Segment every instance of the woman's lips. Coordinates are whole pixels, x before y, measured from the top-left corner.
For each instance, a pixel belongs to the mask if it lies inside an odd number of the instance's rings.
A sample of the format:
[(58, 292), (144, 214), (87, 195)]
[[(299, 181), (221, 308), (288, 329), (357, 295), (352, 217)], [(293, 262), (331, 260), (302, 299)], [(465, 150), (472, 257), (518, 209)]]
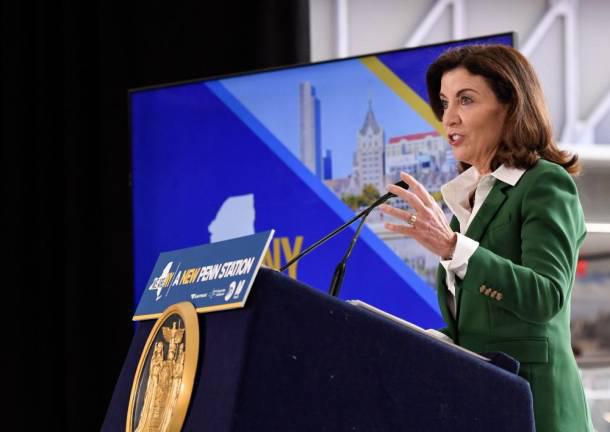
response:
[(454, 133), (448, 135), (449, 143), (449, 144), (453, 146), (457, 146), (461, 144), (463, 142), (464, 138), (464, 136), (460, 134)]

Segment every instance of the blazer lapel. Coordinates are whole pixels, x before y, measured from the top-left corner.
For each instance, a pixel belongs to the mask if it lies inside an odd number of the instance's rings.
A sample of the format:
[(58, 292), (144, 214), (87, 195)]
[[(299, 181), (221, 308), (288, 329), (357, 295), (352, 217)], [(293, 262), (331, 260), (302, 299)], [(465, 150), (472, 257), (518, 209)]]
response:
[[(489, 225), (499, 210), (506, 199), (506, 190), (510, 185), (499, 180), (496, 180), (495, 184), (479, 210), (475, 216), (474, 220), (471, 222), (465, 235), (470, 238), (476, 241), (480, 241)], [(462, 289), (456, 279), (456, 322), (459, 322), (459, 317)]]
[(506, 190), (510, 185), (499, 180), (496, 180), (495, 184), (479, 210), (475, 216), (474, 220), (470, 224), (466, 234), (466, 236), (476, 241), (480, 241), (488, 226), (506, 199)]

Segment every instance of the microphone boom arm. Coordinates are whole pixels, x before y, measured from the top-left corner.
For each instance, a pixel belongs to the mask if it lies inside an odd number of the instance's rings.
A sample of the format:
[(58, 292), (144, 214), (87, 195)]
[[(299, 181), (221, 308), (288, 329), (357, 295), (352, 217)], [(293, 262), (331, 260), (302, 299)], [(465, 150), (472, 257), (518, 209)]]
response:
[[(371, 205), (330, 233), (307, 248), (299, 254), (290, 260), (279, 269), (280, 272), (284, 271), (301, 258), (326, 241), (345, 229), (354, 222), (364, 216), (365, 217), (376, 207), (391, 198), (396, 196), (395, 194), (388, 192), (379, 198)], [(394, 184), (405, 189), (410, 187), (402, 180)]]
[(339, 227), (330, 233), (307, 248), (301, 253), (294, 257), (281, 267), (279, 271), (281, 272), (287, 269), (299, 259), (306, 255), (318, 246), (337, 234), (342, 231), (354, 222), (366, 214), (366, 213), (371, 210), (367, 208)]

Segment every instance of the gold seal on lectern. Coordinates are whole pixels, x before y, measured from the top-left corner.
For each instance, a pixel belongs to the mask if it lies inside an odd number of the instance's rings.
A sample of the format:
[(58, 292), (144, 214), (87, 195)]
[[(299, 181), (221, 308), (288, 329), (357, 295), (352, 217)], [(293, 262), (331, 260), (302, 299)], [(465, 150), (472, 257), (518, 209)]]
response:
[(126, 432), (171, 432), (180, 430), (185, 419), (192, 392), (197, 365), (199, 349), (199, 329), (197, 313), (193, 305), (188, 302), (181, 302), (168, 307), (158, 319), (148, 338), (141, 355), (132, 385), (127, 416)]

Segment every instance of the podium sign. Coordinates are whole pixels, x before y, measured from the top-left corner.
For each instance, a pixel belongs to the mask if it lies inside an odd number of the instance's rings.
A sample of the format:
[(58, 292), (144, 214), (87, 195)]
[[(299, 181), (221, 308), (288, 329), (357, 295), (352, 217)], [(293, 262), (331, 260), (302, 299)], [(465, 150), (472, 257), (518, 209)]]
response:
[(251, 287), (275, 230), (271, 230), (252, 235), (194, 247), (161, 253), (145, 288), (133, 318), (134, 321), (158, 318), (166, 308), (173, 304), (185, 301), (192, 302), (198, 312), (206, 312), (244, 307)]

